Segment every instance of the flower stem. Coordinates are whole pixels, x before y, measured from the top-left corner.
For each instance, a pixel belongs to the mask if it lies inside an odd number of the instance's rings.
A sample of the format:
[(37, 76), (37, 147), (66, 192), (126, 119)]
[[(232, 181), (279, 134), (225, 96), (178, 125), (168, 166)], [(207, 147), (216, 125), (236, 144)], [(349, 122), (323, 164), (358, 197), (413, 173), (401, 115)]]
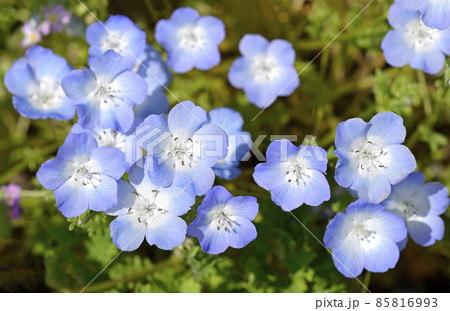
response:
[(432, 107), (427, 84), (425, 75), (423, 71), (421, 70), (416, 70), (418, 79), (422, 90), (423, 101), (425, 114), (429, 117), (432, 113)]
[(371, 273), (370, 271), (366, 271), (365, 275), (364, 282), (361, 292), (362, 293), (367, 293), (368, 291), (368, 289), (371, 277)]

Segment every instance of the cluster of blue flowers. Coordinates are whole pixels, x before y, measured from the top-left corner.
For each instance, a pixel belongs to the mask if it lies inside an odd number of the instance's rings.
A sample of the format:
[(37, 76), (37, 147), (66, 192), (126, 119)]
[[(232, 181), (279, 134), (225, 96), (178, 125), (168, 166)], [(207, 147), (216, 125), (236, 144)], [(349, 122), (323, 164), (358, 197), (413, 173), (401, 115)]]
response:
[(402, 67), (408, 64), (415, 69), (420, 69), (429, 74), (437, 74), (443, 69), (445, 62), (445, 56), (450, 54), (450, 1), (423, 0), (396, 0), (389, 10), (388, 17), (389, 23), (395, 29), (389, 31), (383, 40), (381, 46), (387, 62), (391, 65), (397, 67)]
[[(31, 47), (24, 57), (15, 62), (5, 76), (5, 85), (13, 95), (13, 103), (20, 114), (30, 118), (72, 119), (76, 112), (78, 119), (55, 158), (45, 162), (36, 174), (44, 188), (54, 191), (58, 208), (66, 218), (77, 217), (90, 210), (118, 217), (110, 223), (112, 241), (122, 251), (134, 251), (146, 239), (148, 243), (168, 251), (183, 243), (187, 235), (197, 238), (203, 250), (210, 254), (222, 254), (228, 247), (242, 248), (256, 238), (257, 232), (253, 222), (259, 210), (256, 198), (249, 196), (235, 197), (222, 186), (214, 186), (215, 176), (231, 180), (240, 175), (239, 163), (251, 149), (251, 135), (243, 130), (243, 119), (239, 112), (223, 107), (207, 111), (189, 101), (180, 102), (170, 110), (164, 90), (172, 78), (169, 67), (177, 74), (194, 69), (207, 70), (220, 63), (219, 44), (225, 39), (225, 27), (221, 20), (211, 16), (200, 16), (193, 8), (179, 8), (167, 19), (156, 24), (155, 39), (167, 52), (167, 64), (156, 50), (146, 42), (146, 33), (125, 16), (111, 16), (105, 23), (97, 22), (87, 27), (86, 38), (89, 45), (89, 68), (74, 71), (65, 59), (40, 46)], [(345, 214), (337, 214), (327, 227), (324, 239), (326, 247), (331, 249), (336, 268), (347, 277), (356, 277), (365, 269), (375, 272), (383, 272), (395, 266), (409, 234), (417, 244), (428, 246), (443, 238), (444, 226), (440, 216), (449, 204), (448, 189), (439, 183), (424, 184), (424, 175), (416, 171), (415, 157), (403, 144), (406, 134), (402, 118), (392, 112), (378, 113), (367, 123), (357, 118), (340, 123), (336, 129), (335, 152), (338, 158), (335, 177), (337, 183), (359, 199), (349, 205)], [(327, 169), (327, 152), (318, 146), (304, 145), (296, 146), (287, 140), (278, 140), (271, 143), (266, 152), (267, 162), (256, 165), (253, 178), (260, 187), (270, 192), (274, 202), (287, 212), (304, 205), (317, 206), (330, 199), (330, 187), (325, 176)], [(239, 43), (240, 57), (233, 62), (227, 77), (234, 87), (243, 89), (249, 101), (261, 108), (269, 107), (278, 96), (289, 96), (301, 84), (295, 66), (295, 51), (289, 42), (279, 39), (269, 41), (260, 35), (248, 34)], [(382, 45), (388, 62), (394, 65), (410, 65), (428, 72), (440, 71), (442, 54), (450, 52), (450, 34), (447, 23), (448, 5), (441, 21), (432, 17), (434, 1), (404, 1), (392, 5), (388, 18), (396, 30), (389, 32)], [(195, 220), (188, 226), (182, 218), (195, 202), (195, 196), (204, 196)], [(439, 29), (430, 29), (426, 23), (431, 19)], [(408, 11), (408, 3), (416, 5), (418, 12)]]

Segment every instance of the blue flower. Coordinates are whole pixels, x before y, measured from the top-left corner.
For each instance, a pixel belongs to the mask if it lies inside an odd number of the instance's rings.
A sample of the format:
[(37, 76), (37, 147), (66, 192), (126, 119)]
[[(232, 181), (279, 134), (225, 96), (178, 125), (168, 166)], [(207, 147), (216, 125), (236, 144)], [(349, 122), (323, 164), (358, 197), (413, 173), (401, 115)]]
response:
[(387, 63), (395, 67), (402, 67), (408, 64), (415, 69), (421, 69), (427, 73), (432, 74), (436, 74), (440, 72), (444, 66), (445, 60), (445, 55), (450, 54), (450, 29), (442, 30), (427, 27), (423, 24), (420, 12), (407, 10), (394, 3), (390, 8), (388, 16), (389, 22), (395, 29), (389, 31), (383, 40), (381, 46)]
[(395, 0), (399, 5), (406, 9), (416, 11), (420, 11), (422, 14), (422, 18), (423, 22), (426, 26), (439, 29), (444, 30), (450, 27), (450, 1), (422, 0)]
[[(395, 213), (404, 219), (410, 237), (418, 244), (422, 246), (429, 246), (442, 239), (444, 235), (444, 221), (439, 216), (445, 212), (449, 204), (448, 189), (440, 183), (434, 182), (425, 184), (425, 176), (420, 172), (413, 172), (401, 182), (392, 187), (392, 191), (389, 197), (381, 203), (387, 211)], [(407, 238), (398, 244), (401, 250), (406, 246)]]
[(241, 171), (238, 167), (239, 166), (239, 162), (246, 154), (250, 149), (252, 144), (250, 133), (243, 131), (242, 129), (244, 121), (240, 113), (230, 108), (224, 107), (211, 110), (208, 115), (209, 117), (209, 122), (222, 128), (228, 136), (228, 152), (226, 158), (218, 161), (213, 167), (214, 172), (218, 177), (230, 180), (235, 178), (240, 175)]
[(335, 179), (340, 186), (347, 188), (360, 198), (372, 203), (379, 203), (388, 197), (391, 191), (391, 185), (397, 184), (416, 168), (416, 162), (412, 153), (403, 143), (406, 135), (406, 131), (401, 117), (391, 112), (384, 112), (376, 115), (367, 123), (357, 117), (340, 123), (337, 127), (335, 143), (336, 147), (335, 154), (339, 157), (336, 167)]
[(239, 50), (243, 56), (237, 58), (233, 63), (228, 74), (228, 79), (233, 86), (239, 89), (243, 89), (249, 101), (260, 108), (267, 108), (275, 101), (278, 96), (290, 96), (300, 84), (298, 73), (294, 67), (295, 57), (295, 52), (291, 43), (280, 39), (276, 39), (270, 42), (260, 35), (252, 34), (247, 34), (241, 40), (239, 44)]
[(144, 140), (143, 145), (149, 158), (147, 164), (152, 181), (158, 186), (167, 186), (174, 185), (185, 189), (190, 195), (203, 195), (211, 188), (214, 182), (214, 173), (211, 167), (227, 155), (228, 138), (225, 132), (218, 126), (211, 124), (207, 124), (206, 112), (200, 107), (196, 106), (191, 102), (186, 101), (178, 104), (169, 112), (168, 117), (164, 115), (149, 115), (137, 129), (140, 134), (138, 140)]
[(121, 178), (125, 171), (125, 167), (124, 154), (115, 148), (111, 147), (99, 147), (95, 139), (91, 136), (87, 134), (74, 134), (72, 133), (67, 136), (65, 143), (58, 150), (57, 157), (46, 162), (40, 168), (37, 173), (37, 177), (40, 182), (46, 189), (53, 190), (56, 200), (58, 208), (66, 218), (78, 217), (89, 209), (96, 211), (106, 211), (117, 203), (117, 180)]
[(107, 50), (113, 50), (125, 58), (125, 62), (130, 69), (133, 66), (144, 51), (146, 44), (146, 33), (133, 23), (128, 17), (120, 15), (111, 15), (105, 23), (96, 22), (89, 26), (86, 31), (86, 39), (89, 45), (89, 55), (93, 57), (102, 56)]
[(74, 70), (68, 73), (62, 80), (61, 84), (67, 96), (76, 102), (79, 118), (78, 122), (85, 128), (93, 128), (97, 126), (106, 129), (111, 128), (123, 132), (127, 132), (132, 126), (134, 119), (134, 113), (131, 106), (140, 104), (145, 100), (147, 92), (147, 85), (143, 78), (128, 69), (125, 59), (115, 52), (109, 49), (104, 55), (92, 59), (90, 63), (90, 69), (80, 70)]
[(331, 220), (326, 229), (324, 239), (325, 246), (329, 249), (332, 249), (332, 255), (335, 266), (344, 276), (351, 278), (357, 277), (365, 269), (371, 272), (385, 272), (389, 269), (394, 268), (399, 258), (399, 250), (396, 243), (406, 238), (407, 232), (404, 221), (400, 217), (393, 213), (385, 211), (382, 205), (370, 203), (362, 200), (359, 200), (350, 204), (347, 208), (346, 213), (339, 213)]
[(269, 146), (266, 152), (267, 162), (258, 164), (253, 175), (255, 182), (261, 187), (271, 192), (272, 200), (285, 211), (290, 211), (297, 208), (303, 204), (313, 206), (317, 206), (330, 199), (330, 189), (327, 181), (324, 175), (327, 167), (327, 155), (325, 150), (316, 146), (301, 146), (297, 147), (287, 140), (283, 139), (272, 142)]
[(148, 94), (143, 104), (134, 107), (135, 113), (144, 119), (151, 114), (166, 114), (169, 109), (169, 102), (167, 97), (164, 92), (166, 87), (171, 83), (172, 76), (166, 64), (163, 60), (161, 54), (152, 47), (151, 45), (147, 44), (145, 51), (139, 59), (140, 61), (136, 65), (133, 71), (137, 72), (146, 82), (148, 86)]
[(29, 49), (26, 53), (25, 57), (18, 59), (6, 73), (4, 79), (5, 85), (9, 92), (13, 94), (13, 105), (21, 115), (33, 119), (52, 118), (60, 120), (68, 120), (74, 117), (75, 113), (75, 106), (69, 98), (65, 95), (60, 83), (62, 77), (71, 70), (71, 67), (64, 58), (55, 54), (51, 50), (38, 46)]
[(196, 68), (200, 70), (208, 70), (220, 63), (220, 54), (218, 46), (225, 38), (225, 27), (222, 21), (216, 17), (208, 16), (200, 16), (197, 11), (192, 8), (180, 8), (174, 11), (170, 19), (164, 19), (157, 22), (155, 32), (155, 40), (167, 51), (167, 64), (177, 73), (184, 73)]
[(99, 146), (108, 146), (113, 147), (119, 150), (124, 153), (125, 157), (126, 167), (127, 172), (133, 164), (139, 159), (143, 157), (141, 146), (137, 145), (135, 129), (139, 124), (142, 120), (137, 118), (135, 118), (139, 123), (135, 122), (131, 129), (126, 133), (122, 133), (114, 129), (103, 129), (98, 126), (94, 128), (90, 129), (84, 129), (81, 125), (77, 123), (72, 126), (71, 132), (76, 134), (85, 133), (89, 134), (95, 138)]
[(184, 242), (186, 236), (187, 224), (179, 216), (186, 214), (195, 202), (195, 198), (187, 194), (183, 189), (174, 186), (170, 187), (160, 187), (155, 185), (152, 181), (143, 163), (137, 163), (132, 166), (128, 175), (130, 183), (120, 180), (118, 183), (118, 203), (106, 213), (110, 215), (119, 215), (116, 219), (111, 222), (110, 226), (113, 243), (120, 249), (124, 251), (132, 251), (138, 248), (145, 238), (150, 245), (156, 245), (159, 249), (170, 250)]
[(217, 186), (208, 191), (197, 211), (197, 218), (188, 226), (188, 235), (199, 238), (198, 239), (203, 251), (209, 254), (218, 254), (224, 252), (228, 247), (237, 248), (243, 248), (257, 237), (257, 232), (255, 227), (252, 222), (258, 213), (258, 204), (255, 197), (247, 196), (243, 196), (233, 197), (223, 186)]

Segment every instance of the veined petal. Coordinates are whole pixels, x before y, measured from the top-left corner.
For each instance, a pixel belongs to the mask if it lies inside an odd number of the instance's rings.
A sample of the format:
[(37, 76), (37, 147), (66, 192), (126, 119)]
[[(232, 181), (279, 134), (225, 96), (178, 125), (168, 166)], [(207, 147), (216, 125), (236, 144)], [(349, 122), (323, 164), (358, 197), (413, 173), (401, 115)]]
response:
[(412, 239), (418, 244), (422, 246), (430, 246), (434, 244), (437, 240), (441, 240), (444, 236), (445, 224), (441, 217), (437, 216), (428, 216), (426, 217), (417, 217), (414, 219), (408, 220), (407, 223), (408, 232)]
[(250, 220), (245, 217), (236, 216), (231, 219), (237, 223), (228, 231), (229, 233), (230, 246), (234, 248), (242, 248), (252, 241), (257, 238), (257, 233), (256, 229), (254, 225)]
[(315, 170), (310, 170), (310, 178), (305, 182), (304, 189), (304, 203), (311, 206), (317, 206), (330, 199), (330, 188), (326, 179), (324, 175), (320, 172)]
[(384, 174), (391, 184), (397, 184), (410, 174), (416, 167), (416, 161), (413, 154), (411, 152), (405, 145), (391, 145), (384, 148), (386, 153), (389, 158), (388, 163), (385, 168), (381, 169), (382, 173)]
[(111, 237), (113, 242), (116, 246), (123, 251), (132, 251), (137, 249), (142, 243), (144, 239), (146, 232), (146, 228), (145, 224), (138, 222), (133, 214), (127, 215), (122, 215), (117, 218), (111, 222), (110, 226), (111, 232)]
[(186, 235), (187, 226), (184, 220), (179, 217), (173, 216), (169, 214), (161, 214), (155, 217), (149, 224), (149, 227), (146, 234), (146, 238), (147, 242), (151, 245), (156, 245), (159, 249), (170, 250), (178, 246), (184, 242)]
[(207, 116), (205, 111), (200, 107), (195, 105), (189, 101), (185, 101), (180, 103), (173, 107), (168, 116), (168, 126), (173, 135), (184, 141), (192, 137), (195, 132), (200, 129), (203, 124), (207, 121)]
[[(258, 212), (259, 206), (255, 197), (249, 196), (240, 196), (236, 197), (229, 198), (225, 203), (233, 209), (235, 215), (240, 217), (245, 218), (251, 221), (257, 216)], [(215, 188), (220, 187), (216, 186)]]

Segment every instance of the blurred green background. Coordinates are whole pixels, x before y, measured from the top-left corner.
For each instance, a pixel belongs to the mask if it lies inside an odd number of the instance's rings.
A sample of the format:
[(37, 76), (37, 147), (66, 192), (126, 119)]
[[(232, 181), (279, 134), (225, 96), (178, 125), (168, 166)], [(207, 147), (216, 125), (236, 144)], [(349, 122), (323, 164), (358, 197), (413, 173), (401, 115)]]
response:
[[(147, 32), (148, 41), (160, 50), (153, 37), (155, 24), (160, 18), (168, 18), (176, 7), (191, 6), (202, 14), (213, 15), (223, 20), (226, 26), (226, 39), (221, 45), (222, 63), (207, 72), (194, 70), (186, 74), (175, 76), (169, 88), (180, 100), (190, 100), (208, 110), (226, 105), (240, 111), (246, 122), (243, 128), (254, 135), (298, 135), (300, 142), (307, 135), (315, 135), (318, 144), (329, 151), (328, 179), (332, 190), (332, 199), (316, 209), (304, 206), (292, 211), (321, 241), (328, 222), (336, 212), (343, 211), (353, 198), (336, 184), (333, 177), (336, 158), (333, 154), (335, 130), (338, 123), (352, 117), (360, 117), (368, 121), (376, 112), (393, 111), (403, 116), (408, 133), (406, 143), (416, 157), (419, 170), (425, 173), (428, 181), (438, 181), (450, 187), (450, 93), (445, 85), (445, 75), (429, 76), (408, 67), (398, 69), (387, 66), (380, 48), (381, 41), (389, 28), (386, 18), (388, 9), (393, 0), (376, 0), (308, 67), (309, 63), (371, 0), (224, 0), (220, 1), (100, 0), (80, 0), (101, 20), (107, 19), (109, 14), (125, 14)], [(0, 0), (0, 185), (15, 183), (22, 186), (22, 217), (10, 220), (3, 204), (0, 209), (0, 292), (78, 292), (119, 253), (109, 237), (109, 216), (98, 213), (81, 226), (66, 220), (58, 211), (52, 193), (43, 189), (34, 175), (42, 163), (54, 156), (74, 121), (32, 120), (19, 116), (12, 106), (11, 97), (3, 85), (3, 77), (13, 61), (24, 55), (25, 49), (21, 47), (22, 34), (19, 27), (48, 4), (62, 3), (84, 23), (91, 24), (95, 20), (77, 0), (67, 1)], [(270, 195), (255, 184), (251, 176), (257, 162), (254, 157), (248, 162), (242, 163), (243, 174), (233, 181), (215, 180), (235, 195), (256, 195), (261, 209), (255, 221), (259, 237), (242, 250), (230, 249), (217, 257), (202, 252), (197, 241), (189, 238), (181, 246), (170, 252), (151, 247), (145, 243), (135, 252), (122, 254), (85, 290), (97, 292), (360, 292), (362, 287), (357, 281), (345, 278), (335, 269), (329, 253), (288, 213), (284, 212), (270, 200)], [(258, 33), (269, 39), (281, 38), (292, 42), (297, 54), (296, 67), (301, 73), (301, 85), (289, 98), (280, 98), (252, 122), (260, 110), (247, 101), (242, 91), (234, 89), (228, 82), (227, 73), (233, 60), (239, 55), (238, 42), (245, 33)], [(450, 266), (449, 211), (446, 212), (446, 237), (432, 247), (422, 248), (410, 241), (395, 269), (383, 274), (373, 274), (369, 287), (371, 291), (404, 292), (448, 292), (450, 281)], [(76, 68), (82, 68), (87, 62), (87, 45), (83, 37), (72, 37), (62, 33), (48, 35), (40, 44), (63, 56)], [(184, 218), (189, 223), (195, 218), (198, 202)], [(260, 147), (263, 153), (270, 141), (267, 137)], [(169, 95), (171, 105), (177, 101)]]

